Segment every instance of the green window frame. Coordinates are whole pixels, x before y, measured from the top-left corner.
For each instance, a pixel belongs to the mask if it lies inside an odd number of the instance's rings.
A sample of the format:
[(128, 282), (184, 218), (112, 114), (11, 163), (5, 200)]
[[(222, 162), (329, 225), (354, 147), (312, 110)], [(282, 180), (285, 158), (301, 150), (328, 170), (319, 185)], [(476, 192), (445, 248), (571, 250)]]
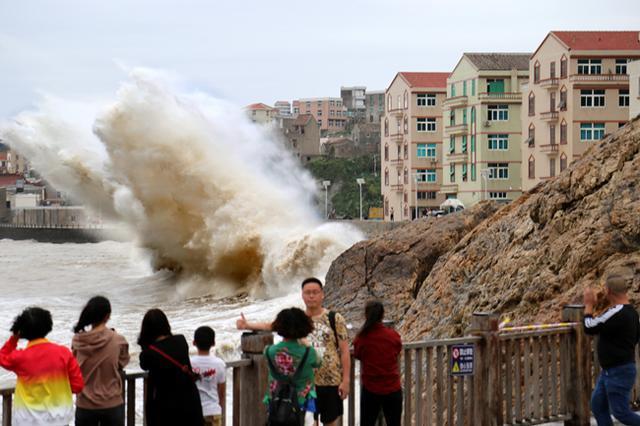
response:
[(462, 138), (462, 152), (465, 153), (467, 152), (467, 135), (463, 135)]
[(449, 153), (454, 153), (455, 151), (455, 136), (451, 135), (453, 136), (450, 136), (449, 147)]
[(476, 181), (476, 164), (472, 163), (471, 166), (471, 179), (472, 181)]
[(475, 96), (476, 86), (476, 81), (477, 80), (473, 79), (471, 81), (471, 96)]
[(455, 97), (456, 95), (456, 90), (455, 83), (451, 83), (450, 86), (451, 97)]
[(435, 159), (436, 158), (437, 150), (436, 152), (437, 146), (435, 143), (431, 143), (426, 145), (426, 157)]
[(427, 145), (425, 144), (418, 144), (417, 147), (417, 152), (416, 154), (417, 158), (426, 158), (427, 156)]
[(471, 152), (474, 153), (476, 152), (476, 137), (475, 135), (471, 135)]

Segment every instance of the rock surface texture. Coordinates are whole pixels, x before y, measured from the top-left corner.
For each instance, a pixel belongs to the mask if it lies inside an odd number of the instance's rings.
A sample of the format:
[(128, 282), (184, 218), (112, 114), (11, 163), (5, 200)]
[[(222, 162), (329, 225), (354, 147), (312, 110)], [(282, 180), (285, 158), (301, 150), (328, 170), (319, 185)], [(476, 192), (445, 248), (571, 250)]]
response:
[(406, 340), (463, 335), (473, 312), (496, 312), (516, 324), (526, 324), (559, 321), (562, 305), (580, 302), (584, 286), (600, 286), (608, 273), (621, 273), (630, 279), (630, 298), (640, 307), (640, 119), (636, 120), (596, 144), (558, 176), (539, 185), (515, 201), (499, 209), (492, 203), (481, 203), (465, 212), (444, 217), (413, 222), (373, 239), (356, 244), (334, 261), (327, 276), (326, 299), (328, 307), (341, 311), (354, 326), (361, 324), (365, 300), (375, 297), (384, 301), (388, 314)]

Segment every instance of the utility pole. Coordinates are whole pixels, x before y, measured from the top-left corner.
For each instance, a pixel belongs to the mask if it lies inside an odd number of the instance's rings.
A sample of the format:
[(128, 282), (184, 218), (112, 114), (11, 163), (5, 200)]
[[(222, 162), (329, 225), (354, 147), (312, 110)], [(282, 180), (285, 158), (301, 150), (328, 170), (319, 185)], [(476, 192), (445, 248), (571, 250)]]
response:
[(328, 188), (331, 184), (331, 181), (327, 180), (324, 180), (322, 183), (323, 186), (325, 191), (325, 219), (328, 219)]
[(363, 220), (362, 205), (362, 186), (365, 182), (366, 181), (362, 178), (358, 178), (356, 179), (358, 186), (359, 184), (360, 206), (360, 218), (361, 222)]

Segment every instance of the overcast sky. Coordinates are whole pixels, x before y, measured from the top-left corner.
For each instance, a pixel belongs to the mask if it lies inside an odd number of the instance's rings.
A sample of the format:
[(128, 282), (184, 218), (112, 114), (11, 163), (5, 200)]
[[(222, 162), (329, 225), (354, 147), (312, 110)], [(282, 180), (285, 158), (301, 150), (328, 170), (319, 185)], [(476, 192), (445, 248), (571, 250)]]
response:
[(120, 64), (159, 68), (176, 72), (192, 87), (241, 105), (316, 96), (339, 96), (340, 85), (365, 85), (372, 90), (386, 88), (397, 71), (450, 71), (464, 51), (533, 51), (550, 29), (640, 30), (640, 0), (543, 0), (537, 1), (457, 0), (425, 1), (402, 0), (249, 1), (191, 0), (0, 0), (0, 118), (11, 116), (31, 105), (41, 92), (74, 99), (110, 98), (126, 74)]

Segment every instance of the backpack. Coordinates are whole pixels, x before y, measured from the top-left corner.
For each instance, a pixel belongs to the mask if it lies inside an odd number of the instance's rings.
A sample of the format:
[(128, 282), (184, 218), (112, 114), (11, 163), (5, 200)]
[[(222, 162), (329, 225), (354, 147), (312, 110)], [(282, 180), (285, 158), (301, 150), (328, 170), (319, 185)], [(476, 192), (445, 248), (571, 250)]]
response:
[(268, 347), (266, 352), (268, 361), (272, 376), (276, 379), (278, 383), (272, 395), (268, 410), (268, 415), (267, 426), (304, 426), (305, 409), (301, 408), (298, 402), (297, 390), (295, 385), (295, 381), (301, 372), (309, 354), (310, 349), (308, 346), (301, 361), (293, 375), (289, 376), (279, 375), (271, 359), (268, 355)]

